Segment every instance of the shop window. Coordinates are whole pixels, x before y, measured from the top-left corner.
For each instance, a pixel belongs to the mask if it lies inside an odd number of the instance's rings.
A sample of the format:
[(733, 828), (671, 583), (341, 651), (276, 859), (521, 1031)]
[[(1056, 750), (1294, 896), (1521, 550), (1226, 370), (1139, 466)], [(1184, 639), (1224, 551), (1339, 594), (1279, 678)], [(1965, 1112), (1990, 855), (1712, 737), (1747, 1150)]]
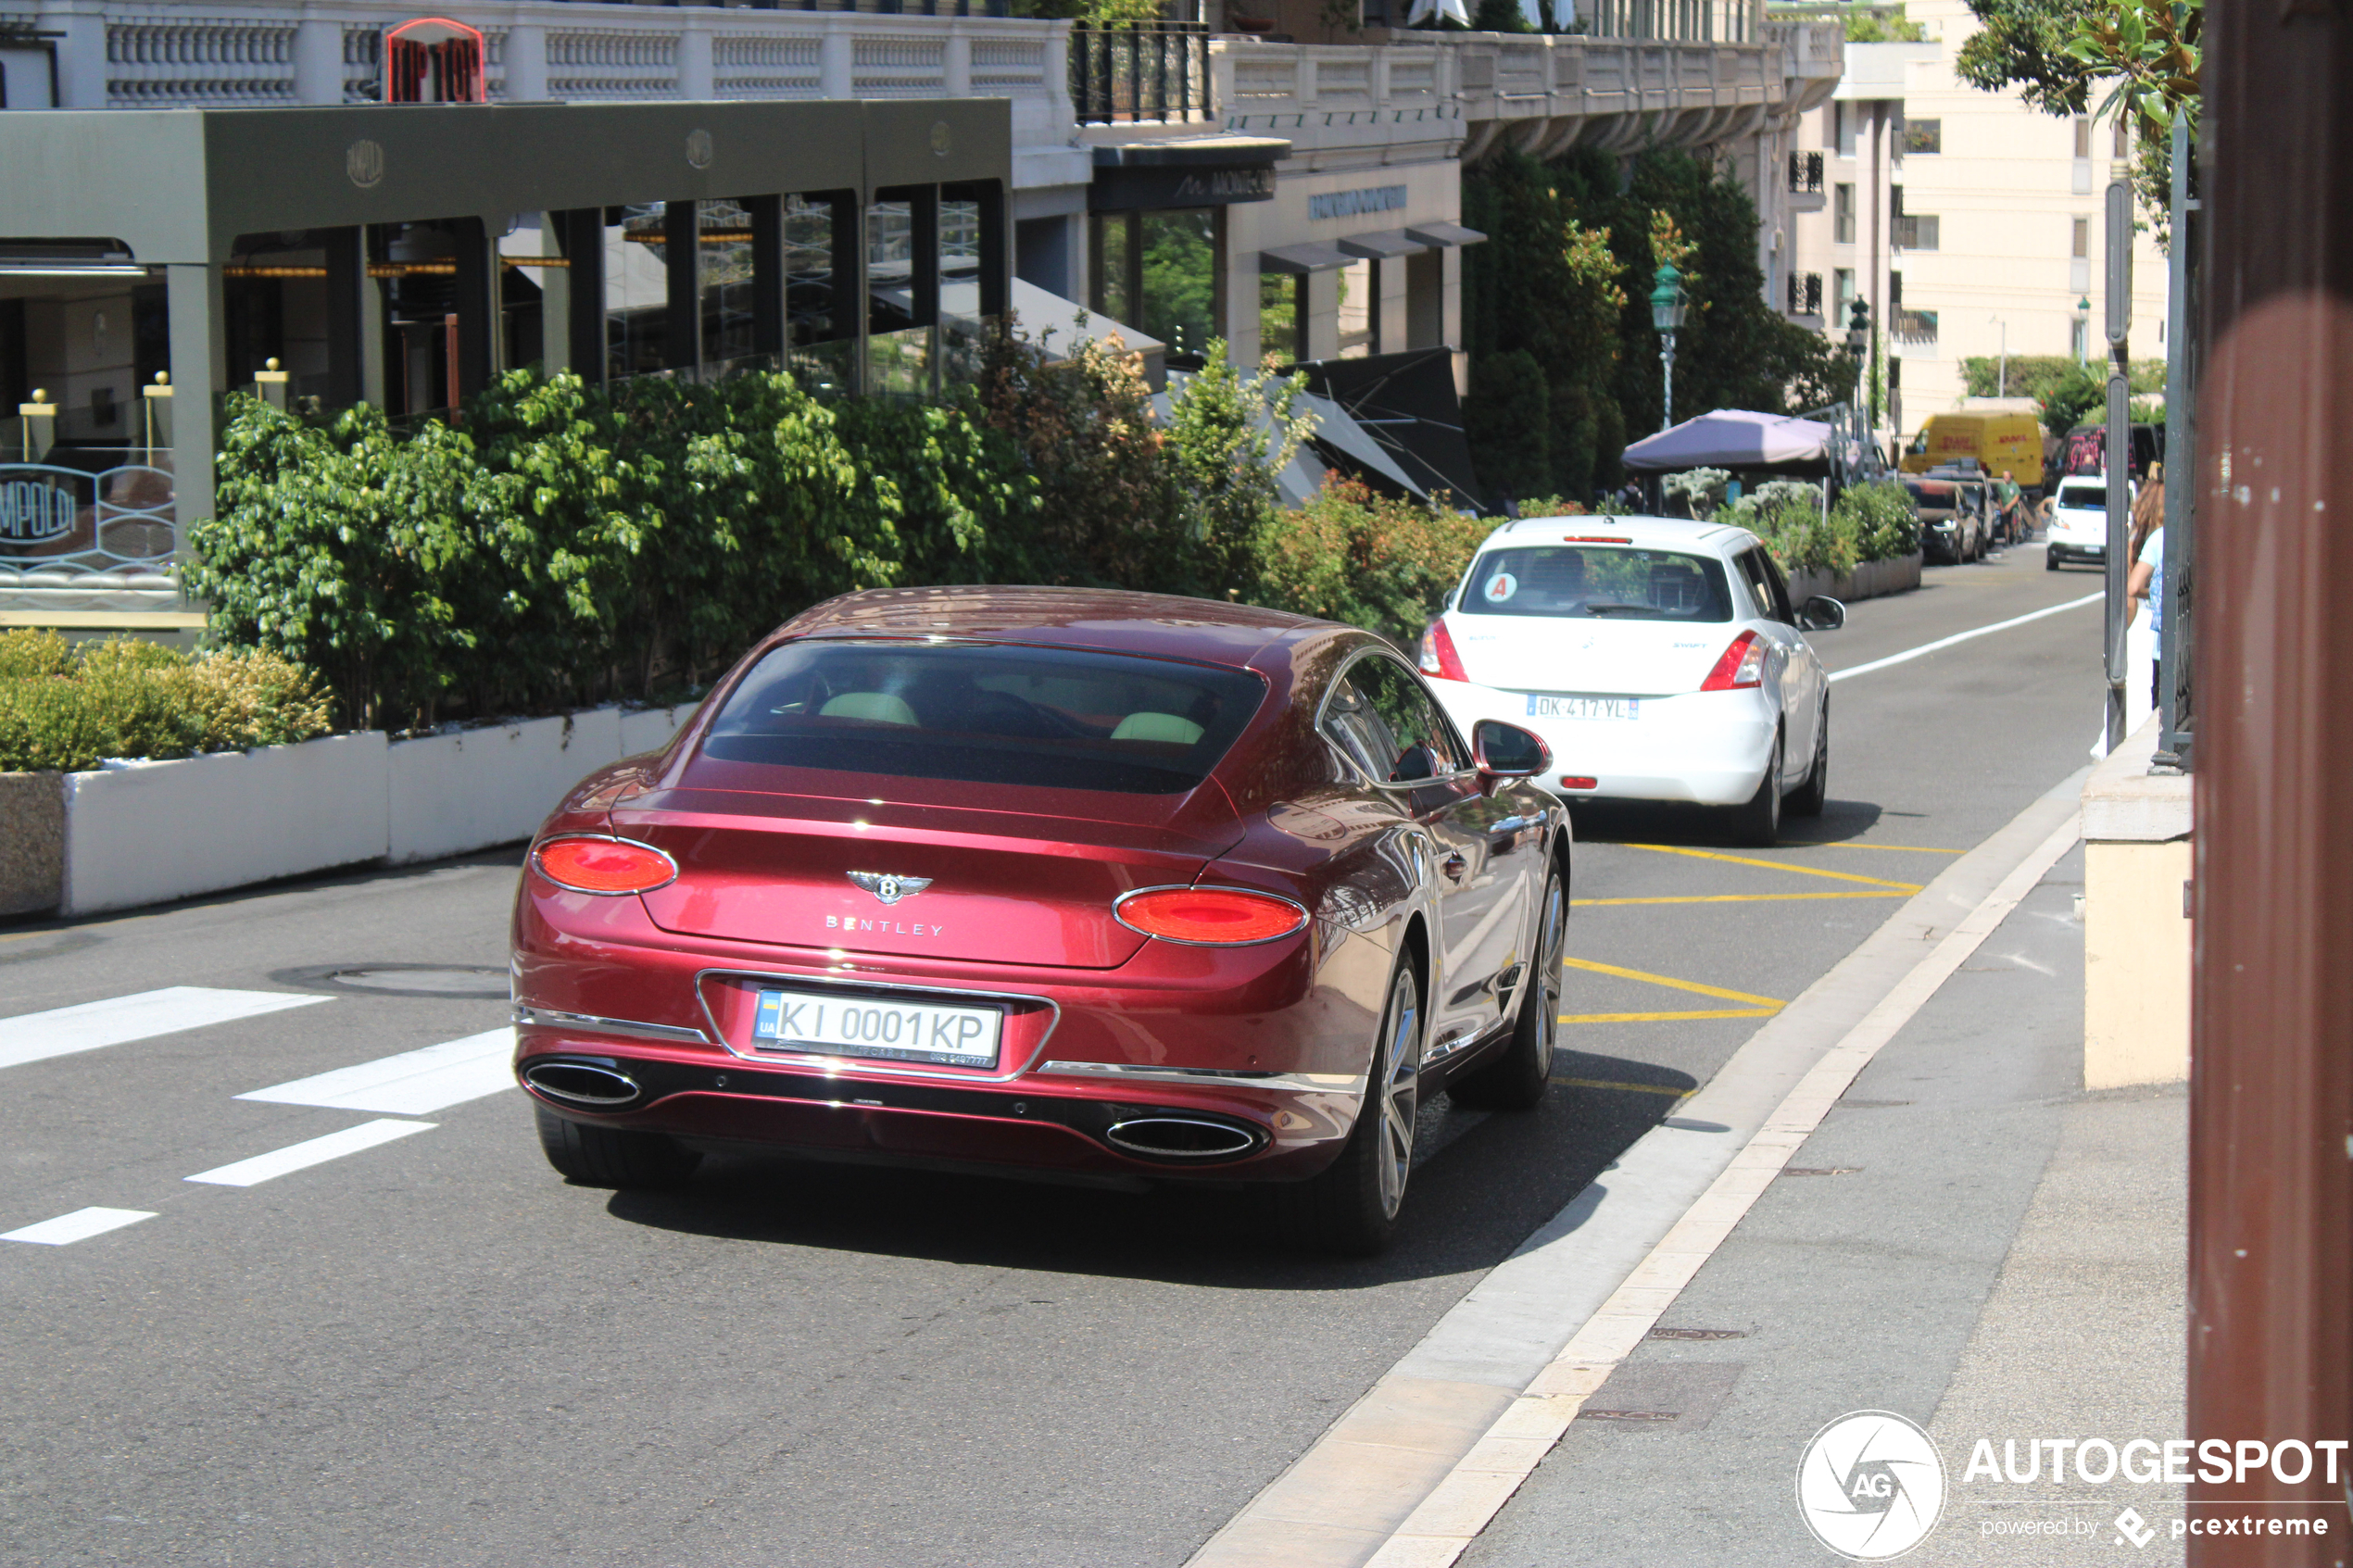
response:
[(1307, 358), (1304, 327), (1308, 314), (1306, 302), (1307, 274), (1260, 273), (1259, 320), (1261, 353), (1294, 362)]
[(983, 298), (983, 205), (978, 193), (966, 186), (943, 188), (938, 205), (938, 262), (943, 383), (959, 384), (977, 378), (988, 314)]
[(868, 337), (865, 390), (872, 394), (926, 396), (932, 393), (940, 289), (937, 187), (923, 186), (883, 190), (866, 209)]
[(609, 379), (616, 381), (662, 370), (668, 362), (668, 281), (667, 204), (652, 203), (607, 209), (605, 282)]
[(1093, 309), (1165, 344), (1170, 364), (1197, 365), (1218, 332), (1219, 211), (1215, 207), (1097, 214), (1090, 221), (1092, 259), (1090, 299)]
[(752, 223), (749, 211), (737, 202), (724, 199), (700, 203), (697, 210), (699, 245), (698, 291), (701, 332), (700, 357), (706, 374), (720, 374), (736, 366), (750, 363), (755, 354)]
[(788, 194), (784, 200), (782, 217), (788, 365), (797, 378), (812, 391), (839, 392), (853, 383), (853, 362), (859, 322), (850, 279), (857, 258), (857, 201), (853, 192)]

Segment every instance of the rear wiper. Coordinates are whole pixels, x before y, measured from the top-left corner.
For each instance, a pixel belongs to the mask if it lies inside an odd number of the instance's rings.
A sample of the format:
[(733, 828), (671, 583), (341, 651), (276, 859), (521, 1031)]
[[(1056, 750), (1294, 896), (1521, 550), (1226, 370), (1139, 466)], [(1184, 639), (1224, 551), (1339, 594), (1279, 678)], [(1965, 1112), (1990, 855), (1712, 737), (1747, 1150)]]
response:
[(1628, 614), (1634, 615), (1655, 615), (1660, 613), (1653, 606), (1618, 603), (1589, 603), (1584, 608), (1589, 615)]

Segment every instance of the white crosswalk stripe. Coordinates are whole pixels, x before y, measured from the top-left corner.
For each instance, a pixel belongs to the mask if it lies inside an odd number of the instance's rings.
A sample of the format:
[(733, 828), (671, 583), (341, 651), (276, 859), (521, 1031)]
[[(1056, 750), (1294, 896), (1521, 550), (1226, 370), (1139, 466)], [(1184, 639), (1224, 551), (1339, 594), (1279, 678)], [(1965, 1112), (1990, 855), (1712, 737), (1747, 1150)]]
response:
[(422, 1115), (515, 1086), (510, 1062), (514, 1047), (512, 1028), (501, 1028), (240, 1095), (241, 1099), (409, 1116)]
[(0, 1069), (324, 1002), (332, 998), (317, 996), (183, 986), (174, 986), (0, 1020)]
[(245, 1187), (433, 1128), (436, 1123), (380, 1119), (186, 1177), (187, 1182)]
[(99, 1207), (90, 1207), (0, 1235), (0, 1240), (51, 1246), (69, 1245), (155, 1216), (154, 1212)]

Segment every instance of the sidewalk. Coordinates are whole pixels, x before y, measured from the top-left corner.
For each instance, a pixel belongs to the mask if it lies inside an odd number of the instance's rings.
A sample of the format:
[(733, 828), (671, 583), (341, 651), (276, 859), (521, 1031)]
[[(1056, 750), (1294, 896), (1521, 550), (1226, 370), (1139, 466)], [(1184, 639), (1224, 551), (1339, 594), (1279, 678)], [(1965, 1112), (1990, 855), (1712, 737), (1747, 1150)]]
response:
[[(2082, 963), (2081, 846), (2063, 858), (1874, 1060), (1660, 1319), (1658, 1328), (1585, 1403), (1563, 1439), (1460, 1560), (1479, 1568), (1836, 1562), (1803, 1523), (1794, 1488), (1800, 1456), (1823, 1424), (1860, 1409), (1896, 1411), (1930, 1430), (1947, 1470), (1944, 1518), (1906, 1563), (2045, 1565), (2119, 1552), (2136, 1562), (2180, 1562), (2181, 1487), (2116, 1479), (2050, 1486), (2047, 1462), (2031, 1485), (1967, 1473), (1979, 1438), (2023, 1470), (2038, 1438), (2165, 1441), (2182, 1433), (2185, 1102), (2182, 1086), (2084, 1094), (2081, 1085)], [(2129, 1506), (2155, 1529), (2116, 1523)]]

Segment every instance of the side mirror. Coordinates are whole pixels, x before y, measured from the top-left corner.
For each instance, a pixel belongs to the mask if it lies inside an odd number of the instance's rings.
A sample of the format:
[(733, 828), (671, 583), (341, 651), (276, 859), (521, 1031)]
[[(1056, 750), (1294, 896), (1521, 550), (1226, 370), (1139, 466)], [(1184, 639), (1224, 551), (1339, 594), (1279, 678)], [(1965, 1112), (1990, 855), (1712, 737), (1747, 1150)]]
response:
[(1846, 618), (1846, 609), (1843, 602), (1827, 596), (1814, 596), (1806, 600), (1799, 612), (1800, 629), (1811, 631), (1833, 631), (1843, 628)]
[(1550, 769), (1552, 761), (1549, 746), (1540, 735), (1518, 726), (1492, 719), (1478, 721), (1473, 729), (1474, 761), (1480, 774), (1491, 779), (1536, 778)]

